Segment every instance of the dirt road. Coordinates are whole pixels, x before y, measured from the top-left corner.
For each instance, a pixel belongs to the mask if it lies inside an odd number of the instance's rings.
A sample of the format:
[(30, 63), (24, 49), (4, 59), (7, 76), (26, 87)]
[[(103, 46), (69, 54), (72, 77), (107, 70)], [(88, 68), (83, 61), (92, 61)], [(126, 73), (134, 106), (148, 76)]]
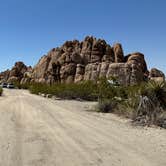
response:
[(94, 103), (73, 101), (57, 101), (43, 98), (39, 96), (29, 94), (28, 91), (18, 90), (4, 90), (4, 96), (0, 98), (0, 166), (166, 166), (166, 130), (154, 128), (141, 128), (132, 127), (128, 121), (110, 114), (102, 114), (84, 111), (95, 105)]

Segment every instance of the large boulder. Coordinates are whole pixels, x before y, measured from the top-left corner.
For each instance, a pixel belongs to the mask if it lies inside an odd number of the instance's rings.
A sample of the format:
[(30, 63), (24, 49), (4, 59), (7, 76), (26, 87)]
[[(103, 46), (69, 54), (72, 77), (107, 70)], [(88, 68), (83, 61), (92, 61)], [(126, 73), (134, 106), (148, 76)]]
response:
[(112, 76), (116, 78), (120, 84), (125, 85), (129, 85), (130, 83), (131, 70), (131, 66), (129, 64), (125, 63), (113, 63), (109, 65), (108, 71), (106, 76), (107, 78), (112, 77)]
[[(34, 67), (32, 76), (36, 82), (43, 82), (44, 79), (46, 82), (47, 80), (48, 67), (51, 60), (51, 56), (49, 54), (48, 56), (44, 55), (39, 61), (37, 65)], [(42, 80), (42, 81), (38, 81), (41, 80)]]
[(94, 38), (92, 37), (87, 36), (83, 42), (81, 44), (81, 49), (82, 47), (81, 52), (81, 56), (84, 62), (84, 64), (90, 63), (91, 61), (91, 55), (92, 49)]
[(102, 62), (100, 68), (99, 78), (106, 78), (106, 77), (110, 63), (108, 62)]
[(65, 42), (65, 44), (61, 47), (62, 53), (61, 51), (61, 56), (57, 58), (57, 59), (61, 65), (65, 64), (66, 63), (81, 63), (82, 59), (80, 55), (80, 51), (81, 51), (80, 47), (81, 43), (80, 45), (79, 41), (75, 40), (73, 41), (69, 41)]
[(155, 68), (152, 68), (149, 73), (149, 79), (152, 80), (159, 82), (161, 82), (165, 81), (165, 76), (163, 72)]
[(58, 59), (60, 58), (63, 53), (64, 53), (62, 48), (54, 48), (48, 53), (47, 57), (50, 57), (50, 61), (48, 62), (48, 66), (47, 70), (51, 71), (52, 69), (52, 64), (56, 64)]
[(75, 83), (83, 81), (84, 77), (85, 69), (85, 65), (79, 64), (77, 64), (76, 71), (75, 80), (74, 81)]
[(114, 52), (110, 45), (107, 44), (106, 48), (105, 49), (105, 53), (102, 58), (102, 62), (107, 62), (114, 63), (115, 61), (115, 57)]
[(85, 70), (84, 79), (85, 81), (89, 80), (96, 81), (99, 77), (100, 71), (101, 63), (95, 62), (97, 63), (93, 63), (86, 65)]
[(32, 74), (32, 67), (31, 66), (26, 68), (28, 69), (24, 72), (23, 77), (20, 82), (22, 84), (30, 83), (31, 82)]
[(142, 82), (146, 80), (146, 76), (145, 78), (146, 75), (145, 74), (140, 67), (136, 64), (133, 63), (131, 64), (126, 63), (129, 65), (130, 65), (131, 69), (130, 78), (130, 84), (128, 85), (134, 85)]
[(27, 77), (23, 78), (22, 78), (20, 82), (22, 84), (26, 84), (31, 82), (31, 78), (25, 78)]
[(128, 54), (127, 63), (129, 64), (133, 64), (137, 65), (138, 69), (139, 67), (141, 71), (142, 69), (142, 72), (146, 72), (147, 70), (147, 66), (145, 61), (144, 56), (142, 53), (136, 52), (137, 53), (133, 53), (129, 55)]
[(98, 40), (95, 39), (93, 42), (91, 56), (91, 61), (90, 62), (92, 63), (101, 62), (102, 58), (105, 53), (106, 47), (106, 42), (105, 41), (100, 39)]
[(20, 82), (20, 78), (15, 76), (10, 76), (12, 77), (8, 77), (10, 78), (6, 81), (11, 83)]
[(119, 63), (124, 62), (124, 55), (123, 51), (122, 46), (120, 43), (116, 43), (115, 45), (114, 43), (113, 49), (115, 57), (115, 63)]
[(130, 54), (125, 57), (125, 59), (126, 63), (130, 65), (131, 67), (130, 83), (130, 85), (135, 85), (133, 84), (141, 83), (143, 81), (147, 80), (148, 76), (148, 74), (146, 62), (144, 58), (144, 55), (142, 53), (136, 52), (131, 54)]
[(72, 63), (68, 63), (70, 64), (66, 64), (62, 66), (60, 70), (61, 82), (64, 83), (70, 83), (74, 82), (75, 75), (76, 71), (76, 66), (77, 68), (76, 64)]

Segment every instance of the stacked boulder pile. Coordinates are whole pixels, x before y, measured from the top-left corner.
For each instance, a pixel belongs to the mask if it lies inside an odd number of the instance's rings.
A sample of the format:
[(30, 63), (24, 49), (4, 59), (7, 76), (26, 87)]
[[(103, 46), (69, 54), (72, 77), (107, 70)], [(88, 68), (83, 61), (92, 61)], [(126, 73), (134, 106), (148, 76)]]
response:
[(88, 36), (81, 43), (77, 40), (65, 42), (61, 47), (57, 48), (53, 48), (48, 54), (43, 56), (39, 61), (34, 68), (29, 67), (25, 66), (22, 62), (17, 62), (14, 67), (10, 70), (5, 71), (0, 74), (0, 80), (7, 81), (11, 81), (15, 80), (21, 83), (37, 82), (50, 84), (58, 82), (61, 83), (76, 83), (89, 80), (95, 81), (103, 77), (108, 78), (112, 77), (116, 77), (120, 84), (127, 85), (133, 85), (139, 83), (148, 79), (158, 80), (165, 79), (164, 73), (157, 69), (153, 69), (149, 72), (147, 68), (146, 62), (143, 54), (138, 52), (132, 53), (125, 56), (122, 47), (120, 43), (115, 44), (112, 46), (108, 45), (105, 40), (97, 39), (93, 37)]
[(27, 73), (32, 73), (32, 68), (31, 66), (27, 67), (23, 62), (16, 62), (14, 66), (11, 70), (7, 70), (5, 71), (0, 73), (0, 81), (3, 82), (20, 82), (20, 83), (25, 80), (28, 81), (30, 81), (30, 78), (29, 80), (25, 79), (27, 78)]

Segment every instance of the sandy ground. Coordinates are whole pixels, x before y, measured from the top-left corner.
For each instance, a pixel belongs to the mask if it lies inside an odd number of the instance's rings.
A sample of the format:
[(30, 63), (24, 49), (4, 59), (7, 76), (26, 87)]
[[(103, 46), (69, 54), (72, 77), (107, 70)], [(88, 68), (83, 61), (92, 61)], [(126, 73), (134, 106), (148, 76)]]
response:
[(39, 96), (29, 94), (29, 91), (17, 90), (4, 90), (4, 97), (0, 97), (0, 166), (166, 166), (166, 130), (157, 128), (149, 128), (133, 127), (129, 122), (114, 115), (89, 112), (85, 111), (94, 105), (96, 103), (72, 101), (57, 101), (43, 98)]

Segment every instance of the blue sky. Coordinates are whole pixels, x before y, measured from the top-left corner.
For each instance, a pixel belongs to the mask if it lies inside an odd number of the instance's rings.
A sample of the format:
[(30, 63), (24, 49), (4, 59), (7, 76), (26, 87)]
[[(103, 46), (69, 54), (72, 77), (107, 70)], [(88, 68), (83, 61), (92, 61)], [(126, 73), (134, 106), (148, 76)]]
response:
[(144, 52), (149, 68), (156, 67), (162, 70), (166, 73), (166, 64), (165, 66), (166, 58), (166, 0), (0, 0), (0, 71), (10, 68), (17, 61), (23, 61), (28, 65), (35, 65), (41, 56), (47, 53), (51, 48), (59, 46), (67, 40), (77, 39), (82, 40), (88, 35), (92, 35), (98, 38), (102, 38), (112, 45), (113, 43), (118, 42), (122, 43), (125, 54), (137, 51)]

